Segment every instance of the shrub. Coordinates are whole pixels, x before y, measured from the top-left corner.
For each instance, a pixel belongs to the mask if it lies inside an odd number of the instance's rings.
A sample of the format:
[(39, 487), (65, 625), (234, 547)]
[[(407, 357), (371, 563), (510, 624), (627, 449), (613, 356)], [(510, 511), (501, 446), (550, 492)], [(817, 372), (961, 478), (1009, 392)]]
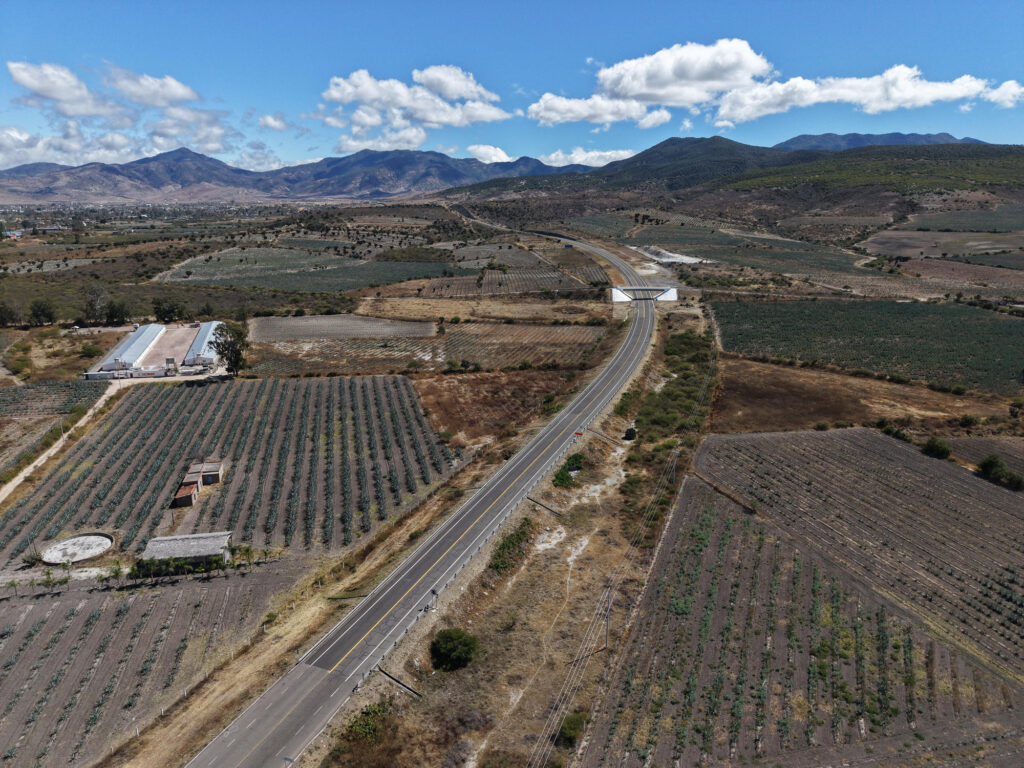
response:
[(585, 712), (575, 711), (562, 718), (556, 737), (556, 744), (563, 747), (573, 747), (584, 731), (588, 718)]
[(937, 437), (933, 436), (927, 440), (921, 451), (928, 456), (940, 459), (946, 459), (951, 455), (952, 450), (949, 444)]
[(503, 537), (496, 547), (487, 566), (498, 574), (502, 574), (511, 570), (525, 555), (527, 546), (531, 538), (534, 527), (533, 521), (529, 518), (524, 518), (512, 532)]
[(1004, 460), (995, 453), (986, 455), (979, 463), (978, 468), (981, 475), (987, 479), (999, 482), (1006, 476), (1008, 469)]
[(468, 665), (478, 653), (479, 647), (478, 638), (459, 628), (450, 628), (439, 631), (430, 645), (430, 652), (432, 664), (437, 670), (453, 671)]

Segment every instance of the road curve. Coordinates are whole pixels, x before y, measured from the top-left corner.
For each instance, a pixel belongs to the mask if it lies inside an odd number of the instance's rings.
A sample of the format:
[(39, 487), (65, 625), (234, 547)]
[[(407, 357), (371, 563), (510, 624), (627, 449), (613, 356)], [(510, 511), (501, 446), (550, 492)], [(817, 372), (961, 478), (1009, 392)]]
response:
[[(425, 609), (485, 543), (534, 485), (552, 469), (575, 440), (575, 433), (591, 423), (620, 392), (643, 359), (654, 329), (655, 313), (652, 301), (634, 301), (626, 337), (602, 371), (555, 417), (338, 624), (331, 628), (320, 641), (187, 764), (187, 768), (281, 768), (292, 764), (346, 702), (356, 686), (397, 643)], [(632, 285), (644, 285), (643, 279), (625, 262), (601, 248), (573, 240), (573, 246), (592, 252), (614, 265)]]

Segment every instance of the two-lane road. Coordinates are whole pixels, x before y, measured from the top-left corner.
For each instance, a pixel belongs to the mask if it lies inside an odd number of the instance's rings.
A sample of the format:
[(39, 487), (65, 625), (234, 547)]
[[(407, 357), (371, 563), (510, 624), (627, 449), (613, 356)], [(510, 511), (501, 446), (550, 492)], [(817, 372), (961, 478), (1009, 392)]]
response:
[[(256, 700), (190, 762), (187, 768), (280, 768), (291, 764), (325, 727), (350, 696), (354, 688), (399, 641), (413, 622), (469, 561), (540, 479), (554, 467), (575, 440), (575, 433), (591, 423), (620, 392), (643, 359), (653, 333), (655, 314), (652, 301), (638, 301), (633, 304), (632, 317), (625, 339), (601, 372), (554, 419), (514, 456), (369, 595), (325, 635), (301, 660)], [(586, 249), (614, 264), (632, 285), (643, 285), (642, 278), (623, 261), (600, 248), (574, 240), (575, 247)]]

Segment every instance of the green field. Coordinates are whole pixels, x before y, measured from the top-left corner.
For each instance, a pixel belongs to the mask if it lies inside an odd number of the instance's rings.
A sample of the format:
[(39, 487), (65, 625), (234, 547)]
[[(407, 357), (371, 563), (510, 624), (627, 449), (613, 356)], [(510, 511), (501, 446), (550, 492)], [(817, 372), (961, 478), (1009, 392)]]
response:
[(753, 357), (792, 359), (815, 364), (831, 364), (850, 369), (859, 369), (947, 386), (959, 386), (1009, 395), (1020, 393), (1024, 361), (1024, 320), (957, 304), (922, 304), (879, 301), (851, 302), (823, 301), (797, 301), (773, 303), (723, 303), (715, 305), (725, 350)]
[(918, 215), (906, 222), (900, 224), (896, 229), (913, 230), (969, 232), (1007, 232), (1024, 230), (1024, 205), (1003, 205), (991, 210), (953, 211)]
[(853, 257), (828, 246), (791, 240), (744, 234), (729, 234), (718, 230), (676, 225), (647, 226), (629, 238), (620, 238), (619, 242), (625, 245), (658, 245), (671, 251), (737, 266), (743, 266), (786, 274), (807, 274), (821, 272), (852, 274), (865, 274), (864, 270), (855, 267)]
[(159, 279), (165, 281), (220, 286), (264, 288), (291, 291), (345, 291), (415, 279), (440, 277), (446, 275), (470, 275), (474, 272), (436, 262), (362, 261), (320, 251), (280, 248), (233, 248), (187, 261), (162, 274)]

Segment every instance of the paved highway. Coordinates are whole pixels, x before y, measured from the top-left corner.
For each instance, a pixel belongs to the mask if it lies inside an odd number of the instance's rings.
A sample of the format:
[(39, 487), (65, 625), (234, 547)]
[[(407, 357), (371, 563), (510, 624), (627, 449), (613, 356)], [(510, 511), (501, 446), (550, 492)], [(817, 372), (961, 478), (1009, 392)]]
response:
[[(622, 389), (643, 358), (654, 328), (655, 313), (652, 301), (633, 302), (630, 325), (619, 349), (601, 372), (554, 419), (496, 473), (388, 577), (286, 673), (187, 764), (187, 768), (280, 768), (294, 762), (309, 743), (320, 733), (374, 666), (397, 644), (415, 620), (475, 554), (541, 478), (550, 471), (576, 439), (574, 433), (589, 425)], [(615, 265), (632, 285), (644, 285), (642, 278), (622, 260), (600, 248), (574, 240), (574, 246), (595, 253)]]

